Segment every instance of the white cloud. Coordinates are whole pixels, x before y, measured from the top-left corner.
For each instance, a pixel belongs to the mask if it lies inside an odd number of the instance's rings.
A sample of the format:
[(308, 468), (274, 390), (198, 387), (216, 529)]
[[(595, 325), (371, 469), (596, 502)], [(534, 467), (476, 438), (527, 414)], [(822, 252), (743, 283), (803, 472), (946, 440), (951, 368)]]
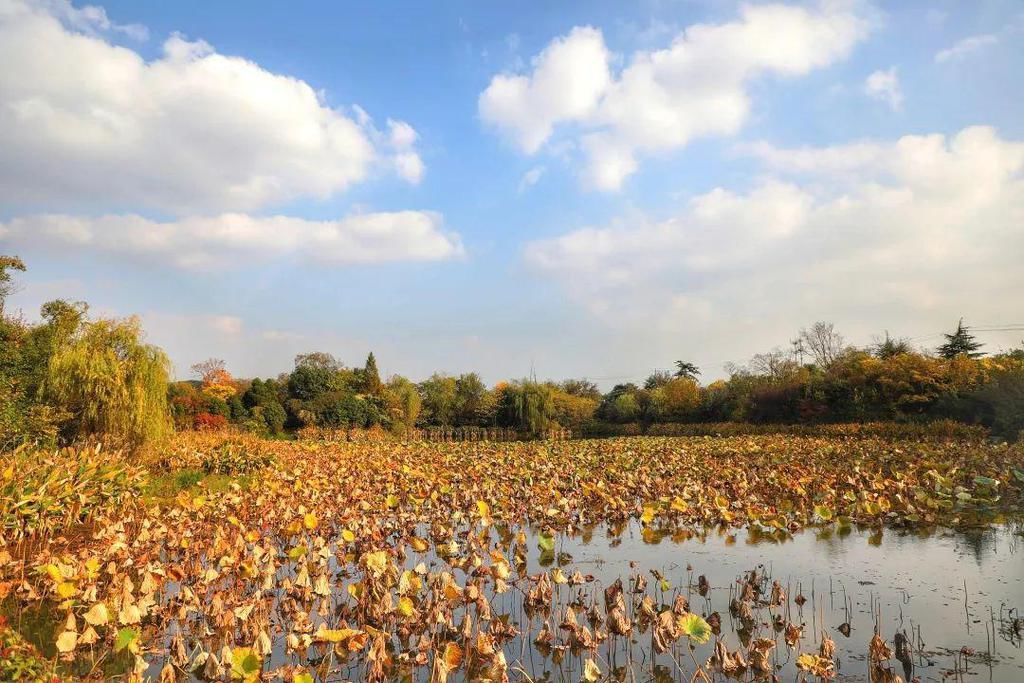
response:
[(784, 337), (754, 342), (742, 330), (793, 330), (816, 319), (834, 319), (849, 332), (867, 337), (888, 324), (892, 330), (931, 332), (964, 314), (976, 319), (1003, 320), (1006, 302), (1016, 300), (1024, 283), (1019, 257), (1024, 246), (1024, 142), (1002, 139), (989, 127), (971, 127), (952, 135), (909, 135), (892, 142), (862, 142), (823, 148), (781, 149), (762, 144), (745, 150), (764, 162), (767, 175), (750, 191), (717, 188), (693, 198), (683, 210), (664, 221), (636, 215), (603, 227), (584, 228), (527, 245), (526, 262), (564, 285), (571, 296), (618, 329), (634, 329), (688, 334), (715, 351), (711, 358), (742, 357), (764, 346), (786, 341)]
[(550, 141), (559, 126), (584, 149), (589, 159), (582, 176), (586, 184), (604, 190), (615, 190), (638, 168), (638, 155), (660, 153), (685, 146), (696, 137), (735, 134), (749, 117), (751, 106), (748, 88), (752, 80), (763, 75), (797, 77), (842, 60), (869, 31), (871, 22), (857, 2), (824, 2), (816, 9), (775, 4), (743, 5), (737, 20), (722, 24), (696, 24), (679, 33), (665, 49), (636, 52), (618, 74), (612, 74), (613, 59), (598, 28), (578, 27), (549, 44), (533, 61), (530, 75), (502, 73), (494, 77), (477, 102), (482, 120), (505, 133), (524, 153), (535, 154)]
[(389, 131), (389, 137), (391, 145), (398, 149), (404, 149), (411, 148), (417, 140), (418, 136), (417, 132), (406, 122), (388, 119), (387, 123)]
[(138, 52), (109, 42), (99, 31), (118, 29), (99, 8), (76, 9), (58, 0), (40, 3), (0, 0), (0, 139), (0, 200), (73, 207), (88, 206), (161, 209), (181, 215), (188, 212), (248, 211), (302, 197), (325, 198), (369, 177), (376, 169), (396, 169), (404, 179), (418, 183), (423, 165), (413, 149), (416, 131), (403, 122), (389, 121), (389, 136), (378, 132), (362, 109), (348, 111), (327, 105), (323, 96), (302, 80), (267, 70), (243, 58), (220, 54), (206, 43), (174, 35), (164, 42), (161, 57), (147, 62)]
[(530, 76), (503, 74), (494, 77), (488, 87), (480, 96), (478, 104), (481, 116), (486, 121), (508, 131), (523, 151), (531, 154), (537, 151), (550, 136), (555, 125), (563, 121), (586, 118), (593, 113), (600, 98), (611, 82), (609, 63), (611, 56), (605, 47), (601, 31), (592, 27), (575, 27), (568, 35), (556, 39), (532, 60), (533, 72)]
[(864, 91), (868, 96), (886, 103), (894, 111), (899, 111), (902, 107), (903, 95), (896, 67), (894, 66), (886, 70), (877, 70), (869, 75), (865, 81)]
[(538, 182), (545, 172), (545, 166), (534, 166), (526, 171), (523, 175), (520, 181), (518, 190), (521, 193)]
[(442, 217), (436, 213), (419, 211), (354, 214), (336, 221), (313, 221), (283, 216), (255, 217), (243, 214), (226, 214), (210, 217), (190, 217), (170, 222), (158, 222), (135, 215), (109, 215), (93, 218), (53, 214), (14, 218), (0, 225), (5, 241), (20, 245), (62, 250), (87, 250), (139, 257), (187, 268), (227, 268), (234, 264), (266, 261), (293, 256), (330, 265), (365, 264), (404, 261), (438, 261), (463, 255), (463, 248), (458, 235), (444, 231)]
[(120, 33), (133, 40), (144, 41), (148, 39), (148, 29), (144, 26), (137, 24), (118, 24), (111, 21), (102, 7), (87, 5), (80, 8), (74, 7), (69, 0), (34, 0), (33, 5), (48, 12), (76, 30), (93, 35), (108, 32)]
[(982, 49), (996, 45), (999, 41), (998, 35), (990, 34), (982, 34), (965, 38), (958, 41), (950, 47), (937, 52), (934, 59), (938, 63), (942, 63), (958, 61)]
[(412, 152), (403, 152), (395, 155), (394, 160), (396, 171), (400, 177), (413, 184), (417, 184), (421, 181), (425, 171), (425, 167), (419, 155)]

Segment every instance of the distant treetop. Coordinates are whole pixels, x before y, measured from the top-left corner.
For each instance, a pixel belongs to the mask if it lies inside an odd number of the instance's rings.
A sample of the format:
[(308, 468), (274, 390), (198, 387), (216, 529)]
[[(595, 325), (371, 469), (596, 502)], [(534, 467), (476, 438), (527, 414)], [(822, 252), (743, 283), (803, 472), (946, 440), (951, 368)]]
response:
[(961, 317), (956, 330), (953, 334), (945, 334), (946, 342), (938, 348), (938, 352), (941, 357), (948, 359), (964, 356), (965, 357), (976, 358), (985, 354), (978, 350), (983, 346), (969, 331), (969, 327), (965, 326)]

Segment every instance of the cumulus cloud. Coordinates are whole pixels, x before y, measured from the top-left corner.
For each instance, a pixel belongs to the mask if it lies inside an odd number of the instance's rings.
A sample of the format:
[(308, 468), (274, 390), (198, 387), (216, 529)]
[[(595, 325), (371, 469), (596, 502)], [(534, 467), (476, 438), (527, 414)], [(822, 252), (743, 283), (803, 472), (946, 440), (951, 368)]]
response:
[(97, 7), (73, 8), (67, 1), (0, 0), (0, 115), (0, 200), (78, 207), (93, 205), (155, 208), (181, 215), (188, 212), (249, 211), (301, 197), (327, 197), (364, 180), (378, 169), (390, 169), (414, 184), (423, 176), (423, 164), (415, 150), (416, 132), (405, 122), (388, 121), (388, 134), (379, 132), (362, 109), (332, 108), (314, 88), (300, 79), (270, 71), (244, 58), (220, 54), (209, 44), (174, 35), (164, 41), (160, 57), (148, 62), (137, 51), (111, 43), (105, 33), (122, 30)]
[(735, 134), (751, 115), (749, 87), (753, 80), (766, 74), (793, 78), (830, 65), (846, 57), (854, 46), (868, 34), (872, 22), (858, 3), (827, 2), (814, 9), (777, 4), (743, 5), (736, 21), (720, 24), (695, 24), (680, 32), (665, 49), (636, 52), (618, 73), (613, 73), (614, 57), (605, 44), (601, 31), (592, 27), (578, 27), (556, 39), (534, 58), (529, 74), (496, 74), (477, 102), (481, 119), (502, 132), (526, 154), (536, 154), (561, 128), (588, 156), (582, 176), (587, 185), (604, 190), (616, 190), (638, 167), (640, 156), (681, 148), (697, 137)]
[(943, 63), (959, 61), (976, 52), (995, 45), (999, 42), (998, 36), (991, 34), (982, 34), (965, 38), (958, 41), (950, 47), (942, 50), (936, 53), (934, 58), (937, 63)]
[(533, 71), (531, 75), (502, 74), (495, 76), (479, 99), (480, 116), (486, 121), (508, 132), (523, 151), (531, 154), (538, 151), (551, 134), (555, 125), (560, 122), (587, 118), (593, 114), (600, 99), (611, 83), (610, 62), (611, 56), (598, 29), (591, 27), (576, 27), (567, 35), (556, 39), (532, 60)]
[(785, 149), (762, 144), (744, 150), (764, 164), (760, 182), (747, 191), (717, 188), (693, 198), (679, 213), (665, 220), (633, 216), (602, 227), (583, 228), (527, 245), (526, 262), (564, 285), (570, 295), (594, 313), (618, 325), (687, 330), (716, 348), (719, 359), (733, 347), (751, 352), (750, 339), (736, 339), (737, 330), (780, 327), (790, 330), (818, 318), (832, 318), (865, 335), (879, 330), (856, 329), (865, 323), (929, 331), (962, 315), (1001, 320), (1006, 301), (1015, 300), (1024, 282), (1018, 258), (1024, 247), (1024, 142), (1003, 139), (990, 127), (971, 127), (952, 135), (910, 135), (891, 142), (868, 141), (821, 148)]
[(78, 8), (74, 7), (69, 0), (35, 0), (34, 4), (79, 31), (94, 35), (108, 32), (121, 34), (133, 40), (144, 41), (148, 39), (148, 29), (144, 26), (137, 24), (121, 24), (111, 21), (103, 8), (98, 6), (88, 5)]
[(190, 217), (168, 222), (159, 222), (136, 215), (108, 215), (92, 218), (53, 214), (19, 217), (0, 224), (1, 239), (14, 244), (58, 250), (76, 249), (144, 258), (185, 268), (210, 269), (292, 256), (329, 265), (371, 264), (404, 261), (436, 261), (458, 257), (464, 253), (459, 235), (445, 231), (440, 214), (422, 210), (357, 214), (333, 221), (315, 221), (283, 216), (255, 217), (243, 214), (225, 214), (209, 217)]
[(896, 67), (891, 67), (886, 70), (877, 70), (869, 75), (865, 81), (864, 91), (868, 96), (886, 103), (894, 111), (899, 111), (902, 107), (903, 95)]

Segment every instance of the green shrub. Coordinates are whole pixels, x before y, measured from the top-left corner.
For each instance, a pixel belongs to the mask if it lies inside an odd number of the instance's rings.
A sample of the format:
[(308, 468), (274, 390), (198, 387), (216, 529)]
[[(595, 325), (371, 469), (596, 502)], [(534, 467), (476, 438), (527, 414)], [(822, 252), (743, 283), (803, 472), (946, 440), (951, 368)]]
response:
[(9, 626), (6, 617), (0, 615), (0, 680), (7, 681), (24, 681), (30, 683), (40, 683), (44, 681), (57, 680), (53, 675), (53, 667), (42, 656), (38, 649), (25, 640), (20, 634)]
[(178, 472), (175, 476), (175, 484), (177, 489), (180, 490), (191, 488), (200, 482), (204, 477), (204, 473), (196, 470), (185, 470)]

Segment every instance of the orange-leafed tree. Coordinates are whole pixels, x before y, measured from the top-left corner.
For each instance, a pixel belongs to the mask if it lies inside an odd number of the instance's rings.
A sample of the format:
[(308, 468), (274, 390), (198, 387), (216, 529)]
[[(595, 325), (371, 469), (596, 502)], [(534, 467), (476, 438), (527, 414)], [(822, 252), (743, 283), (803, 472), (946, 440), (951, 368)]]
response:
[(192, 372), (202, 380), (202, 391), (205, 395), (225, 401), (238, 393), (232, 375), (226, 369), (225, 361), (215, 358), (211, 358), (191, 366)]

